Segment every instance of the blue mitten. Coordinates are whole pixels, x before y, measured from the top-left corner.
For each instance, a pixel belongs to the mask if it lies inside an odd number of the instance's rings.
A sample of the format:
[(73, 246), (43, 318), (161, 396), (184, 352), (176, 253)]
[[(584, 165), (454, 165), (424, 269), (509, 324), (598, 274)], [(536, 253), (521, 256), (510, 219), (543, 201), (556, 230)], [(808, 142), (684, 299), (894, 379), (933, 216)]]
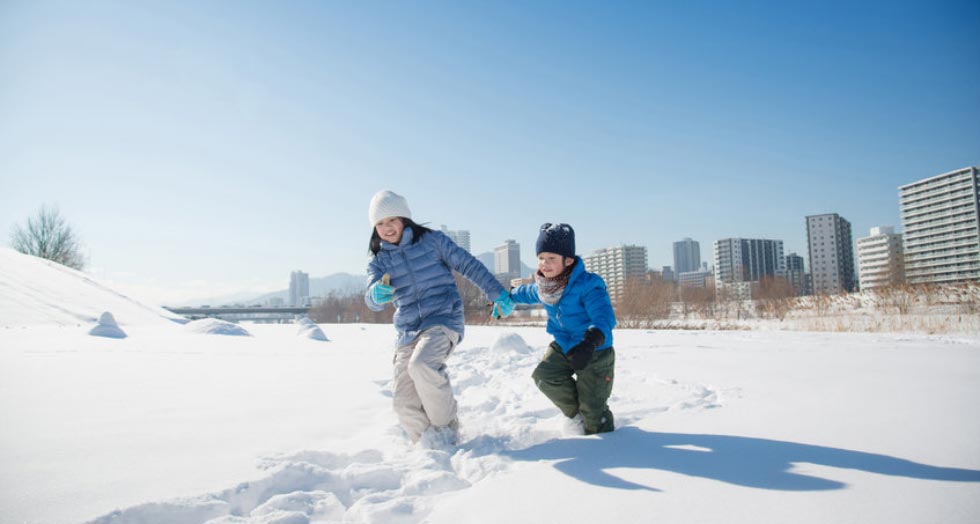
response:
[(394, 289), (392, 286), (382, 283), (382, 281), (378, 281), (373, 284), (370, 289), (371, 291), (371, 297), (374, 302), (378, 304), (383, 304), (391, 302), (393, 299), (394, 293)]
[(508, 292), (504, 289), (494, 302), (491, 314), (492, 318), (499, 319), (508, 316), (514, 311), (516, 304)]

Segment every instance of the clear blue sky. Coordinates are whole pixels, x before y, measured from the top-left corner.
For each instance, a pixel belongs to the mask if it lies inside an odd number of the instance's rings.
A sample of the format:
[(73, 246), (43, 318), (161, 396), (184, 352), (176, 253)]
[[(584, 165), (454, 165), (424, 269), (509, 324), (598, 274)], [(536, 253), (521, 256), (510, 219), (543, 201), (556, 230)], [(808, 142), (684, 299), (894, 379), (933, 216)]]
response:
[(836, 212), (851, 221), (857, 239), (875, 225), (900, 225), (897, 186), (980, 162), (980, 4), (974, 1), (853, 2), (67, 2), (0, 1), (0, 236), (44, 204), (57, 205), (82, 236), (93, 274), (156, 302), (170, 302), (236, 291), (282, 289), (295, 268), (316, 276), (364, 270), (368, 237), (367, 204), (376, 191), (389, 188), (406, 196), (417, 221), (469, 230), (477, 254), (511, 237), (521, 243), (523, 260), (531, 265), (537, 225), (546, 221), (567, 221), (577, 229), (579, 253), (624, 243), (647, 246), (652, 268), (672, 264), (672, 242), (690, 236), (701, 243), (702, 259), (710, 261), (712, 241), (725, 237), (775, 238), (805, 257), (805, 215)]

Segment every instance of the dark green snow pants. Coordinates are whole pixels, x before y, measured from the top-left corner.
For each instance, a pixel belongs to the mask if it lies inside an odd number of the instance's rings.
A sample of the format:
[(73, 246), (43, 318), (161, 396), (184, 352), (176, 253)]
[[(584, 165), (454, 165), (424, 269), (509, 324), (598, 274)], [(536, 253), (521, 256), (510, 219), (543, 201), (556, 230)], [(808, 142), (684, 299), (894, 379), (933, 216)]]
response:
[(535, 384), (567, 417), (572, 418), (577, 414), (581, 414), (586, 435), (614, 431), (613, 416), (607, 405), (607, 401), (611, 394), (614, 376), (615, 353), (612, 347), (594, 353), (590, 362), (585, 369), (577, 372), (572, 369), (570, 362), (556, 342), (551, 342), (543, 358), (532, 374)]

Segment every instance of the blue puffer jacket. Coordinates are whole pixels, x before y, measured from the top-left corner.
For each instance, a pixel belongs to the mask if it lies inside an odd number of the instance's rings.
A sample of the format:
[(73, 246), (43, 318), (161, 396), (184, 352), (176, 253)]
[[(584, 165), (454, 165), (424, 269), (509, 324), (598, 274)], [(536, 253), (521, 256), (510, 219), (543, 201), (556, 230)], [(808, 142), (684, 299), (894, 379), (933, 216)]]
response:
[(395, 288), (393, 303), (395, 307), (394, 322), (398, 335), (398, 345), (405, 345), (415, 340), (422, 331), (437, 325), (442, 325), (458, 333), (462, 339), (464, 331), (464, 318), (463, 305), (452, 271), (457, 271), (481, 288), (491, 300), (496, 299), (504, 288), (480, 261), (457, 245), (442, 232), (430, 231), (413, 244), (413, 230), (406, 228), (398, 245), (381, 241), (381, 250), (370, 260), (367, 271), (368, 290), (365, 294), (365, 302), (370, 309), (380, 311), (385, 306), (375, 303), (371, 298), (370, 287), (386, 273), (390, 274), (390, 285)]
[[(605, 284), (601, 277), (584, 269), (585, 264), (580, 257), (576, 257), (576, 262), (560, 300), (554, 305), (543, 304), (548, 315), (547, 332), (552, 335), (565, 353), (582, 340), (587, 329), (592, 326), (600, 329), (606, 338), (599, 350), (607, 349), (613, 345), (612, 330), (616, 323), (615, 316)], [(515, 302), (528, 304), (541, 303), (538, 293), (538, 285), (534, 283), (521, 286), (511, 291), (511, 295)]]

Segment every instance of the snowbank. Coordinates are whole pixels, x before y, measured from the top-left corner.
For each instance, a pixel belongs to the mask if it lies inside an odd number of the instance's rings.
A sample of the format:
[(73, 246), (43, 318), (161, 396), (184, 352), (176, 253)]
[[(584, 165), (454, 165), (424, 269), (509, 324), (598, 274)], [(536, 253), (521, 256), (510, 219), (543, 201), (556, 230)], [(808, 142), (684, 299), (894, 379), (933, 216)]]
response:
[(184, 326), (184, 330), (190, 333), (212, 335), (243, 336), (251, 336), (248, 330), (236, 324), (223, 320), (212, 318), (206, 318), (189, 322)]
[(102, 312), (111, 310), (120, 325), (157, 325), (185, 322), (183, 318), (161, 308), (145, 305), (104, 285), (85, 273), (39, 258), (22, 254), (10, 248), (0, 247), (0, 327), (44, 325), (75, 326), (96, 322)]
[(125, 338), (127, 335), (118, 325), (113, 316), (110, 312), (103, 312), (99, 317), (97, 325), (92, 328), (87, 333), (92, 336), (99, 336), (109, 338)]
[(319, 341), (328, 341), (328, 339), (320, 327), (307, 317), (304, 317), (298, 321), (298, 325), (297, 336)]

